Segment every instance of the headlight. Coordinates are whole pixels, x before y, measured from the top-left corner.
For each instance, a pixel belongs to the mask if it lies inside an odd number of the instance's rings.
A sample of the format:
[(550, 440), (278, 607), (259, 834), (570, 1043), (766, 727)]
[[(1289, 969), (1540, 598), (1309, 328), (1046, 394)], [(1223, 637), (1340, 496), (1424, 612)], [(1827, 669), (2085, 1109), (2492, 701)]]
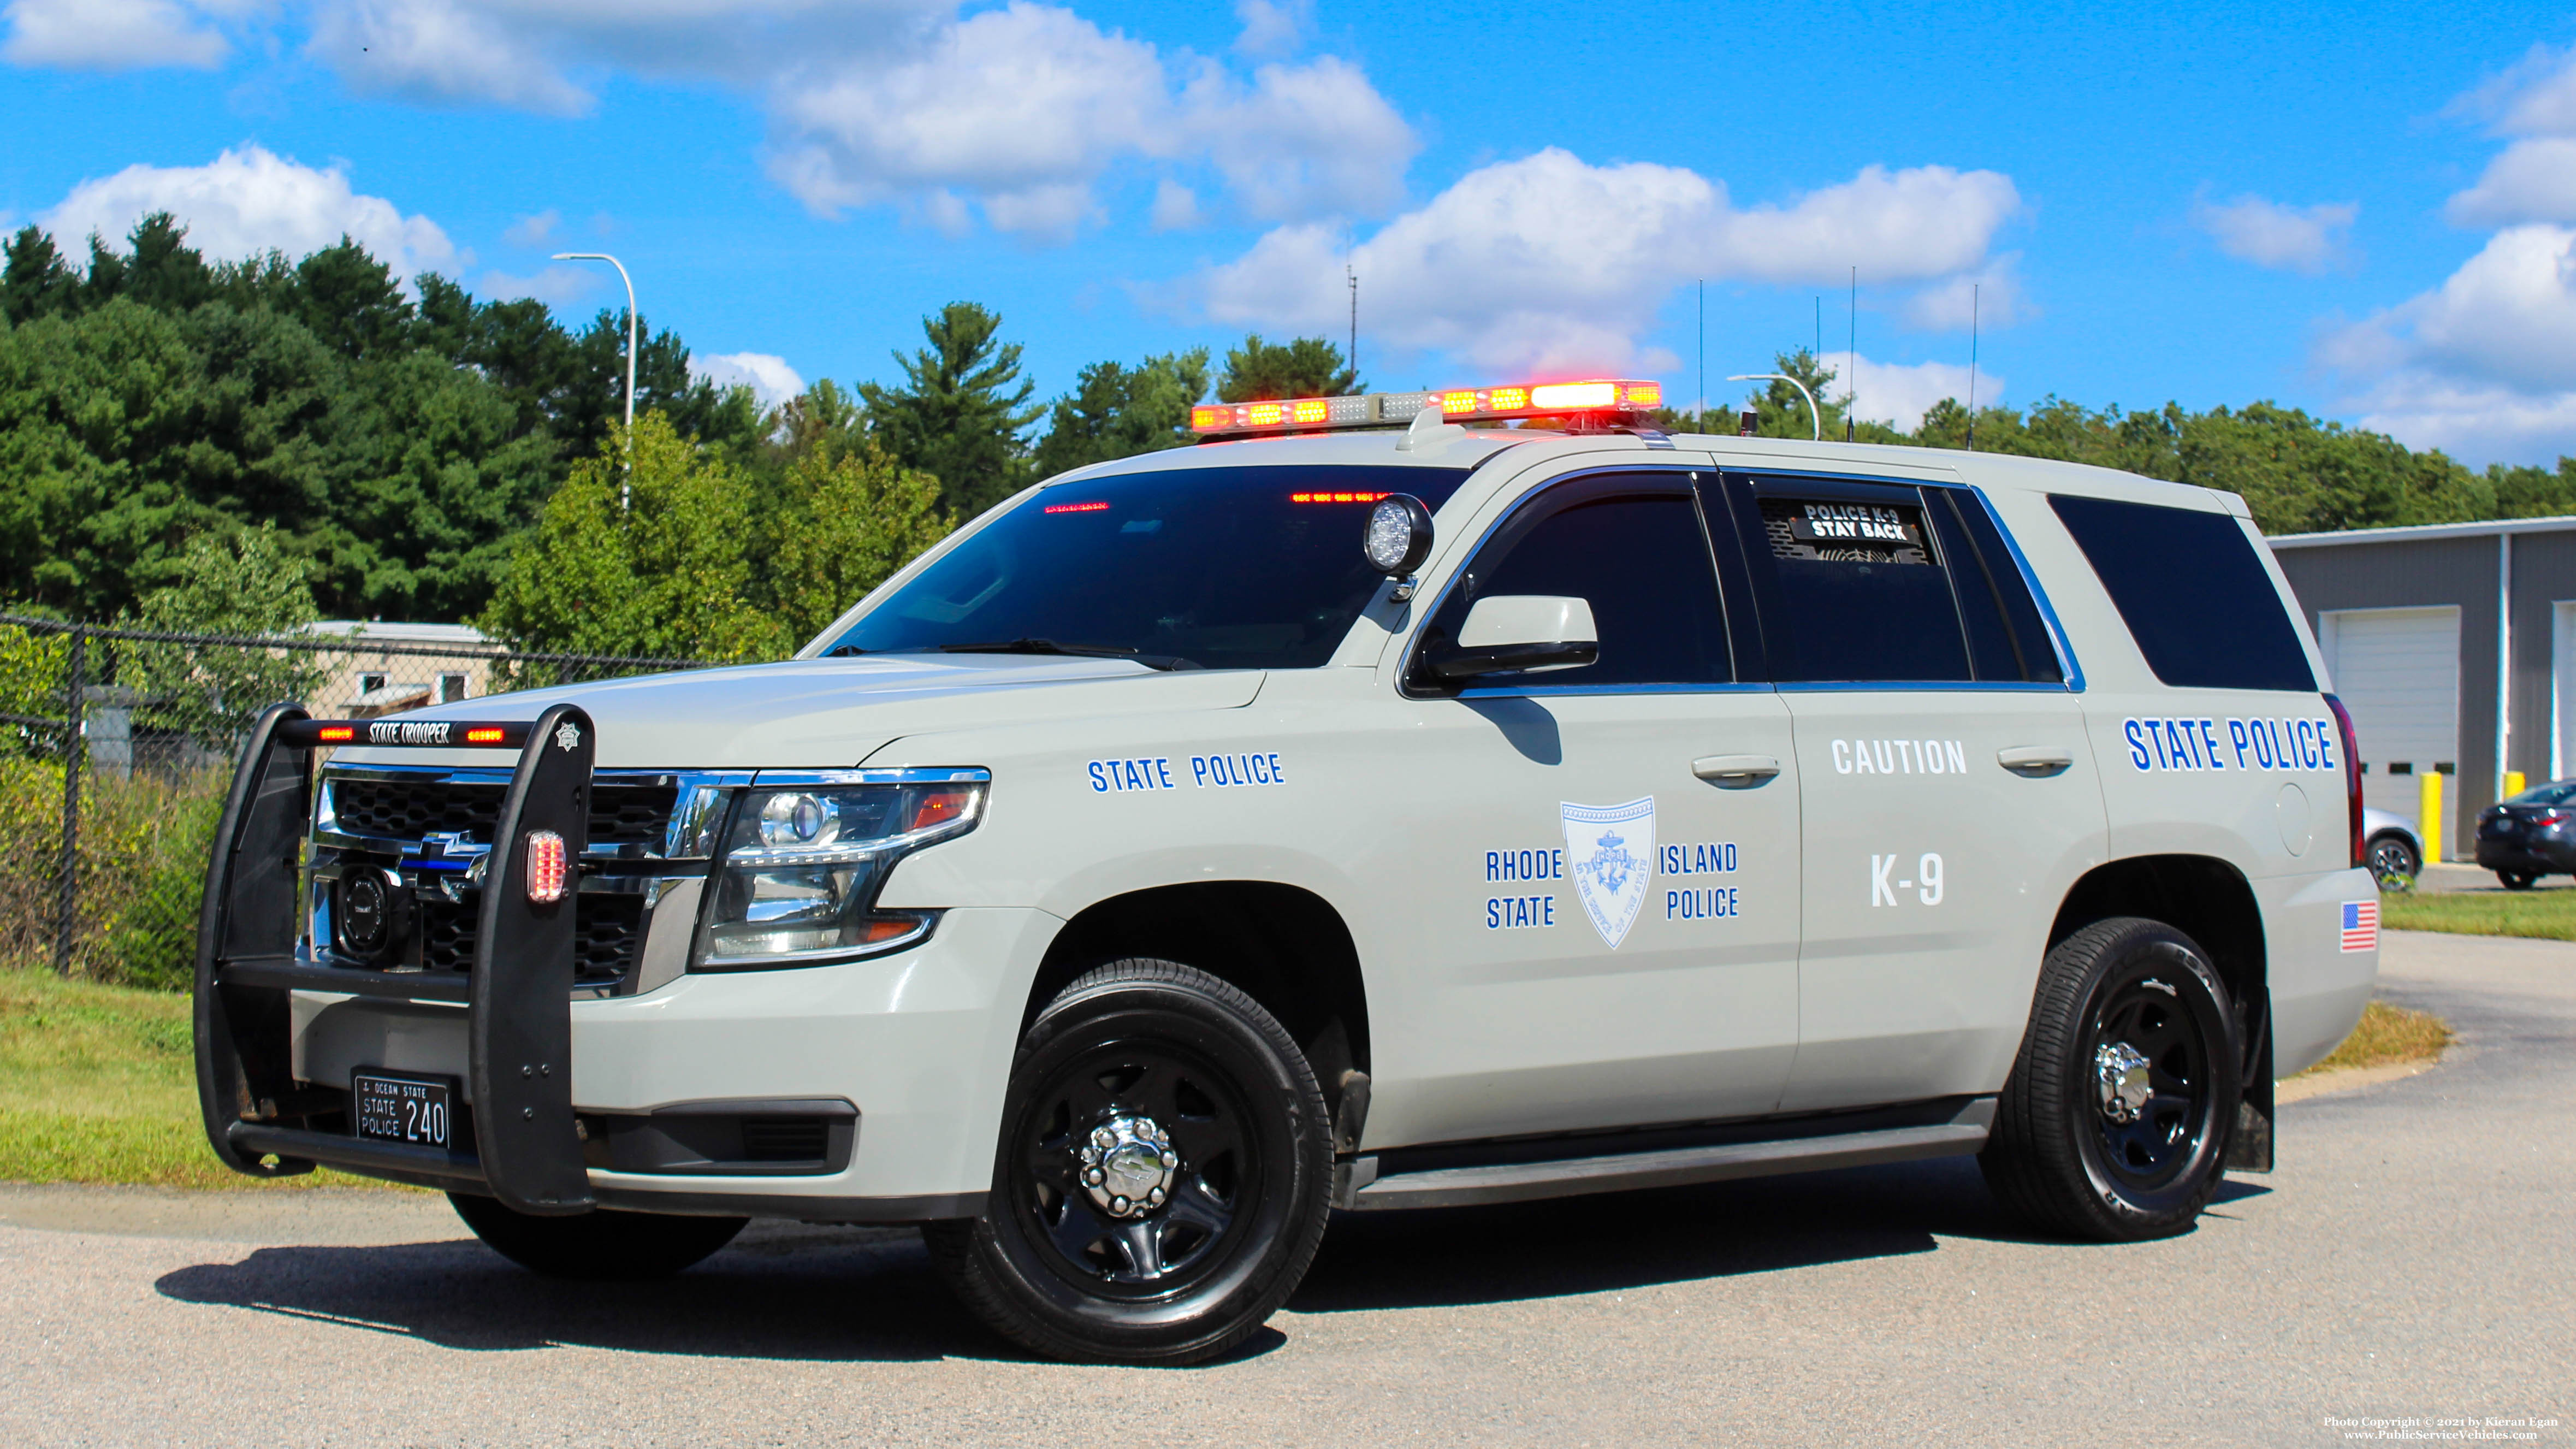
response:
[(823, 784), (749, 790), (735, 810), (713, 887), (715, 894), (695, 964), (701, 969), (816, 964), (897, 949), (928, 933), (931, 913), (877, 911), (874, 902), (894, 863), (913, 850), (971, 831), (980, 817), (986, 786), (978, 780), (896, 784)]

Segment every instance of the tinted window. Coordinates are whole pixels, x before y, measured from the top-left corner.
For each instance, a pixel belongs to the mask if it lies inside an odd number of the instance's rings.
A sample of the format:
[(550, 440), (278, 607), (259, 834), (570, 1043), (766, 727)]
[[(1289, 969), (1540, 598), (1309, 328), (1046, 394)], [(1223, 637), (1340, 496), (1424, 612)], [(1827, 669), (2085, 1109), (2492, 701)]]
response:
[(1375, 500), (1390, 492), (1411, 493), (1436, 510), (1457, 489), (1466, 469), (1253, 466), (1147, 471), (1049, 487), (987, 526), (875, 607), (832, 643), (827, 653), (924, 652), (1039, 638), (1086, 652), (1106, 650), (1215, 668), (1291, 668), (1323, 665), (1383, 582), (1361, 552), (1365, 519)]
[(1483, 676), (1475, 686), (1558, 685), (1579, 689), (1613, 685), (1725, 682), (1730, 678), (1723, 615), (1696, 505), (1684, 485), (1642, 494), (1636, 484), (1590, 478), (1553, 489), (1510, 521), (1480, 551), (1423, 633), (1423, 649), (1434, 649), (1454, 638), (1476, 598), (1497, 595), (1554, 595), (1587, 599), (1599, 633), (1599, 662), (1578, 668)]
[(1949, 566), (1977, 681), (2062, 682), (2062, 669), (2028, 586), (1980, 499), (1960, 489), (1926, 489), (1926, 510)]
[(1782, 682), (1943, 682), (1972, 680), (1973, 674), (1946, 558), (1927, 522), (1921, 494), (1910, 488), (1843, 488), (1826, 497), (1765, 483), (1753, 499), (1762, 533), (1747, 541), (1754, 568), (1770, 571), (1760, 604), (1772, 677)]
[(2315, 691), (2314, 675), (2278, 592), (2240, 521), (2228, 514), (2073, 496), (2051, 496), (2051, 504), (2090, 562), (2157, 678), (2171, 687)]

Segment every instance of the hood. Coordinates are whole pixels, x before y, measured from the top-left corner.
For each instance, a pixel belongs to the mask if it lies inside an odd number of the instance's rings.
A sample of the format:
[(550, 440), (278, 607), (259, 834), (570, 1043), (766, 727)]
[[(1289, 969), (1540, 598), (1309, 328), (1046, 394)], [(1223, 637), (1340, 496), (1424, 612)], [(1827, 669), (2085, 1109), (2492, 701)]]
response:
[[(865, 658), (830, 658), (636, 677), (484, 697), (404, 713), (401, 719), (530, 720), (553, 703), (575, 704), (590, 714), (598, 733), (597, 765), (602, 768), (837, 768), (855, 765), (896, 737), (931, 731), (1160, 711), (1237, 708), (1251, 703), (1265, 676), (1261, 671), (1156, 671), (1126, 660), (983, 654), (910, 654)], [(498, 751), (346, 749), (335, 757), (342, 762), (492, 766)]]

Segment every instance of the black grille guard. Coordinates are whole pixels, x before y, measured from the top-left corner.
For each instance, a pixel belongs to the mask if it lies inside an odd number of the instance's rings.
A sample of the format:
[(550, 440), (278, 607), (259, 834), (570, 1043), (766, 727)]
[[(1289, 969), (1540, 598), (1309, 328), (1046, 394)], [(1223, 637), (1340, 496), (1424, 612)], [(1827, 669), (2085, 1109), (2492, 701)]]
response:
[[(551, 904), (532, 903), (524, 890), (526, 837), (542, 829), (561, 835), (574, 870), (586, 843), (596, 741), (591, 719), (578, 707), (557, 703), (530, 722), (318, 721), (294, 704), (264, 710), (249, 732), (219, 825), (202, 908), (193, 1002), (197, 1073), (206, 1132), (217, 1155), (237, 1171), (259, 1177), (295, 1176), (321, 1164), (442, 1189), (486, 1192), (525, 1214), (572, 1215), (594, 1207), (572, 1106), (569, 1046), (577, 888)], [(309, 824), (313, 748), (339, 743), (377, 747), (512, 749), (518, 753), (485, 876), (472, 969), (461, 980), (339, 968), (300, 961), (299, 847)], [(292, 1075), (290, 993), (299, 989), (408, 1000), (462, 1002), (467, 1007), (473, 1151), (445, 1150), (280, 1125), (280, 1117), (302, 1118)]]

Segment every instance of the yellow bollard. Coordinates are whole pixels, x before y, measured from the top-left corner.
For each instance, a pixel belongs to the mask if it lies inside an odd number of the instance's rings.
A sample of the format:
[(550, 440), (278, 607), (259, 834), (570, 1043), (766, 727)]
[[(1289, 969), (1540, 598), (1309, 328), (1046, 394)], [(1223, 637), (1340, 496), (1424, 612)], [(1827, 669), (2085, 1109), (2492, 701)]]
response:
[(2427, 769), (2421, 777), (2421, 802), (2420, 831), (2422, 836), (2425, 862), (2429, 864), (2447, 859), (2446, 841), (2447, 837), (2443, 811), (2443, 777), (2439, 772)]
[(2503, 777), (2503, 796), (2508, 799), (2522, 793), (2527, 787), (2526, 778), (2523, 772), (2515, 771), (2506, 771)]

